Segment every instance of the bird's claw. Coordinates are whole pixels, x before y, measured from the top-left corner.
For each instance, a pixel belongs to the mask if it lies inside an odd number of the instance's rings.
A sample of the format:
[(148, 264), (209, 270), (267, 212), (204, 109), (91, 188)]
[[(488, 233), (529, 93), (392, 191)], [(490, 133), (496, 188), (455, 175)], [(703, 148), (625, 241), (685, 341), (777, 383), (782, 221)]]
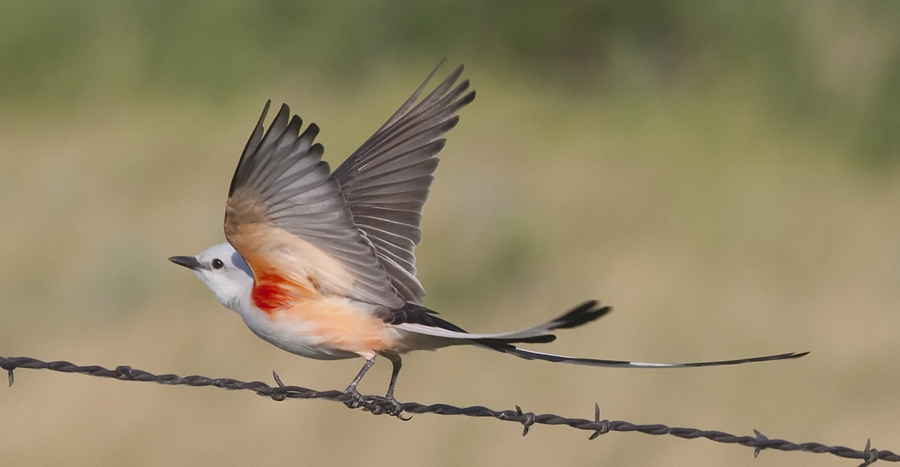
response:
[(365, 401), (374, 406), (372, 412), (377, 415), (386, 414), (394, 416), (404, 421), (409, 421), (412, 417), (405, 417), (402, 415), (403, 409), (402, 404), (392, 397), (372, 396), (368, 396)]
[(402, 415), (403, 409), (402, 404), (397, 401), (394, 397), (380, 396), (366, 396), (359, 393), (355, 387), (349, 387), (343, 392), (349, 396), (347, 401), (343, 402), (347, 407), (353, 409), (362, 407), (365, 411), (369, 411), (376, 415), (388, 414), (396, 417), (404, 421), (410, 420), (412, 417), (405, 417)]
[(346, 402), (344, 402), (347, 407), (353, 409), (358, 408), (363, 405), (366, 401), (366, 397), (361, 394), (354, 388), (349, 388), (343, 392), (350, 396)]

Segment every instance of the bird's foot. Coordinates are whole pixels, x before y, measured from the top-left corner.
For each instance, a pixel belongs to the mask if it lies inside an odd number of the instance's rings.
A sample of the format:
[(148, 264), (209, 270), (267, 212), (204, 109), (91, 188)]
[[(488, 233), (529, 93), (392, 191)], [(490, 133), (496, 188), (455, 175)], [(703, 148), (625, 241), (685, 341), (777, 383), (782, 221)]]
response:
[(342, 392), (350, 396), (346, 402), (344, 402), (347, 407), (353, 409), (358, 408), (364, 404), (367, 400), (367, 398), (358, 392), (355, 387), (351, 387)]
[(409, 421), (412, 417), (405, 417), (402, 415), (403, 409), (402, 404), (397, 401), (394, 397), (368, 396), (365, 400), (375, 407), (372, 411), (375, 415), (386, 414), (394, 416), (404, 421)]

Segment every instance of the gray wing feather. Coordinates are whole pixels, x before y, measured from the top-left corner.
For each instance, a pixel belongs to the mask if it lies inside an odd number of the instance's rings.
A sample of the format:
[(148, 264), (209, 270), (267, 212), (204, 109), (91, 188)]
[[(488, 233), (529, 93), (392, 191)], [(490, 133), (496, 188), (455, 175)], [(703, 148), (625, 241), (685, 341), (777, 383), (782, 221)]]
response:
[(421, 213), (428, 196), (434, 173), (438, 165), (437, 155), (447, 143), (442, 137), (458, 123), (457, 111), (474, 99), (475, 91), (467, 92), (469, 85), (468, 79), (456, 84), (464, 69), (461, 65), (423, 99), (418, 101), (428, 82), (436, 73), (437, 67), (425, 81), (385, 124), (344, 162), (334, 171), (333, 178), (338, 181), (356, 225), (374, 249), (376, 256), (389, 277), (392, 285), (406, 301), (421, 304), (425, 291), (416, 277), (414, 249), (421, 239)]
[(269, 107), (268, 102), (246, 146), (232, 180), (229, 195), (248, 192), (264, 206), (266, 219), (274, 225), (305, 240), (341, 262), (354, 279), (355, 294), (352, 298), (393, 308), (402, 306), (403, 300), (391, 284), (388, 274), (377, 257), (374, 249), (354, 223), (352, 215), (338, 183), (331, 175), (328, 164), (321, 160), (324, 148), (314, 140), (319, 128), (312, 123), (301, 135), (302, 120), (296, 115), (289, 119), (290, 109), (284, 104), (264, 135), (262, 123)]

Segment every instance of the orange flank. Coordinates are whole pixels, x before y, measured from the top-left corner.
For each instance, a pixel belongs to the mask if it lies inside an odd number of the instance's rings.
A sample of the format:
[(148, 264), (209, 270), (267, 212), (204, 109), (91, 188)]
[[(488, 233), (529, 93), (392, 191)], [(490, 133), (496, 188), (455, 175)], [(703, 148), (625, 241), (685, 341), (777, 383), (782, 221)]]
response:
[(320, 345), (358, 354), (366, 358), (373, 358), (378, 352), (395, 348), (397, 337), (390, 332), (389, 327), (385, 322), (371, 313), (357, 308), (349, 301), (343, 298), (319, 296), (308, 300), (299, 301), (289, 307), (279, 309), (270, 313), (271, 318), (277, 321), (298, 321), (309, 325), (311, 333), (320, 339)]

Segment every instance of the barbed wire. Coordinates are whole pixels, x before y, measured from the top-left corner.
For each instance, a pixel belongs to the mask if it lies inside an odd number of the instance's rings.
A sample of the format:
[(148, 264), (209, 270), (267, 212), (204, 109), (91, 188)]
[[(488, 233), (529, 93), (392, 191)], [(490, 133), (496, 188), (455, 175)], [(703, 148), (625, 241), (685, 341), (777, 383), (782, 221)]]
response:
[(340, 390), (318, 391), (304, 387), (283, 385), (276, 372), (272, 373), (277, 385), (273, 386), (258, 381), (245, 382), (229, 378), (212, 378), (195, 375), (182, 377), (172, 374), (157, 375), (127, 366), (119, 366), (112, 370), (96, 365), (80, 366), (64, 361), (45, 362), (31, 357), (0, 357), (0, 368), (7, 370), (10, 387), (14, 382), (13, 369), (42, 369), (129, 381), (152, 382), (165, 385), (210, 386), (232, 390), (248, 390), (277, 401), (288, 399), (320, 399), (342, 403), (350, 407), (357, 407), (376, 415), (392, 415), (405, 420), (403, 414), (417, 414), (462, 415), (474, 417), (489, 417), (504, 421), (516, 422), (523, 425), (523, 437), (535, 424), (554, 425), (563, 425), (580, 430), (591, 431), (590, 440), (609, 432), (637, 432), (650, 435), (668, 435), (686, 439), (704, 438), (718, 443), (735, 444), (754, 448), (754, 458), (763, 450), (798, 451), (821, 454), (826, 453), (845, 458), (864, 460), (860, 467), (868, 466), (878, 460), (900, 463), (900, 456), (890, 451), (872, 448), (869, 441), (862, 451), (842, 446), (830, 446), (814, 442), (796, 443), (780, 439), (770, 439), (755, 429), (755, 436), (740, 436), (718, 431), (665, 426), (661, 424), (638, 425), (623, 421), (600, 420), (600, 407), (595, 403), (593, 419), (568, 418), (553, 414), (538, 414), (523, 411), (518, 405), (514, 410), (495, 410), (481, 406), (457, 407), (446, 404), (435, 404), (427, 405), (414, 402), (394, 403), (379, 396), (364, 396), (359, 400)]

